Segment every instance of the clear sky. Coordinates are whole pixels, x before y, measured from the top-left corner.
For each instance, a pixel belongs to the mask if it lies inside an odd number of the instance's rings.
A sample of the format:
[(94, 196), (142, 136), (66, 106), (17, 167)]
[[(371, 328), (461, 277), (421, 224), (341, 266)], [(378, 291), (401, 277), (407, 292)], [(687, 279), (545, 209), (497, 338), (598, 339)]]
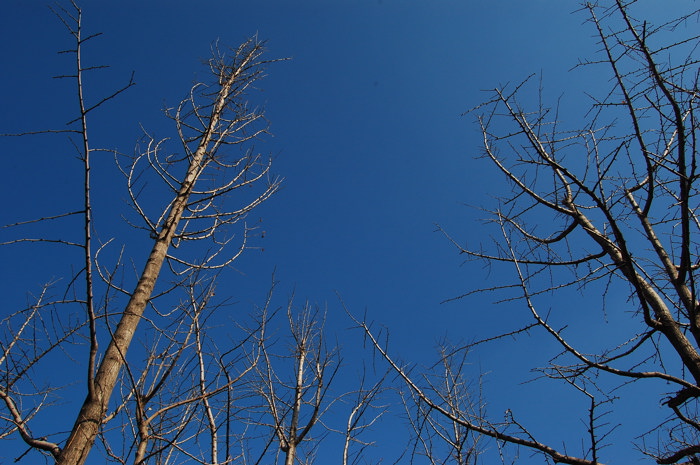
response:
[[(256, 143), (257, 149), (274, 157), (273, 172), (285, 179), (282, 191), (250, 216), (266, 233), (223, 278), (217, 291), (238, 303), (226, 310), (232, 320), (263, 301), (273, 270), (278, 281), (278, 306), (292, 295), (328, 306), (328, 330), (340, 343), (348, 361), (372, 356), (360, 350), (361, 334), (352, 331), (335, 294), (339, 292), (351, 310), (390, 330), (390, 349), (398, 358), (419, 363), (434, 361), (436, 343), (446, 337), (459, 344), (517, 328), (525, 309), (493, 304), (489, 295), (440, 304), (446, 299), (499, 282), (500, 276), (475, 262), (464, 263), (453, 246), (435, 228), (440, 224), (462, 243), (474, 246), (487, 240), (477, 207), (489, 207), (504, 188), (492, 168), (481, 158), (480, 135), (472, 115), (460, 116), (488, 96), (483, 91), (536, 74), (541, 75), (546, 102), (562, 98), (562, 115), (575, 127), (590, 105), (584, 93), (600, 91), (607, 78), (587, 70), (570, 71), (580, 59), (595, 57), (594, 30), (574, 1), (333, 0), (257, 1), (94, 1), (83, 1), (85, 31), (104, 33), (84, 51), (87, 61), (111, 67), (87, 78), (88, 98), (95, 98), (126, 82), (133, 70), (137, 85), (109, 105), (93, 120), (92, 145), (131, 153), (144, 128), (162, 138), (174, 135), (161, 109), (176, 104), (205, 70), (201, 65), (213, 41), (233, 47), (254, 34), (268, 43), (268, 58), (292, 58), (270, 66), (254, 102), (265, 107), (273, 136)], [(0, 133), (61, 127), (74, 113), (73, 87), (50, 77), (71, 71), (68, 57), (54, 53), (73, 44), (44, 1), (5, 0), (0, 18), (1, 65), (0, 70)], [(534, 335), (472, 354), (473, 374), (486, 373), (484, 389), (490, 413), (499, 420), (507, 407), (555, 446), (585, 435), (581, 421), (586, 409), (566, 409), (582, 400), (566, 390), (549, 391), (546, 383), (519, 384), (531, 378), (529, 360), (547, 361), (541, 352), (546, 345)], [(2, 224), (53, 214), (79, 193), (79, 168), (70, 146), (62, 136), (44, 136), (32, 139), (0, 138), (4, 174)], [(3, 314), (27, 300), (27, 292), (66, 273), (61, 257), (41, 247), (1, 247)], [(140, 268), (143, 262), (144, 239), (118, 225), (126, 194), (109, 156), (95, 163), (98, 238), (118, 238)], [(632, 436), (645, 432), (624, 426), (603, 461), (633, 463), (644, 457), (626, 457)], [(383, 452), (372, 452), (390, 464), (397, 458), (389, 443), (397, 438), (379, 429), (370, 434)], [(550, 301), (551, 310), (565, 305), (570, 312), (589, 311), (593, 300), (580, 308), (573, 302)], [(612, 421), (634, 423), (647, 419), (633, 409)], [(645, 14), (658, 15), (658, 8), (646, 2)], [(18, 456), (0, 451), (0, 463)], [(571, 453), (578, 453), (579, 443), (566, 443)]]

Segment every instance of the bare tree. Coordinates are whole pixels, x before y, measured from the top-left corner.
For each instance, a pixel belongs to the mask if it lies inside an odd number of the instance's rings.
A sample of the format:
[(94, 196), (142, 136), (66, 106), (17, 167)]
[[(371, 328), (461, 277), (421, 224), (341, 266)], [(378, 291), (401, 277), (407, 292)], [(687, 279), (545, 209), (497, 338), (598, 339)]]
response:
[[(182, 102), (168, 113), (178, 133), (180, 154), (168, 150), (165, 141), (146, 136), (145, 148), (119, 165), (126, 178), (130, 200), (153, 244), (133, 289), (117, 278), (123, 262), (121, 252), (113, 265), (99, 259), (111, 241), (95, 246), (90, 157), (98, 150), (91, 145), (88, 131), (91, 114), (132, 85), (131, 79), (124, 87), (93, 103), (83, 96), (88, 73), (103, 67), (83, 64), (84, 44), (100, 34), (83, 35), (81, 10), (74, 2), (70, 8), (55, 10), (74, 40), (74, 48), (65, 52), (75, 59), (75, 71), (59, 77), (74, 80), (79, 114), (70, 123), (76, 129), (39, 131), (20, 134), (69, 133), (83, 165), (83, 205), (76, 210), (9, 225), (11, 232), (26, 227), (46, 227), (48, 222), (81, 217), (80, 240), (24, 237), (3, 242), (15, 246), (44, 242), (80, 250), (82, 266), (70, 277), (61, 297), (49, 298), (50, 284), (31, 305), (3, 319), (0, 395), (4, 409), (1, 438), (17, 432), (30, 448), (48, 454), (59, 464), (84, 464), (98, 434), (132, 402), (135, 463), (145, 463), (156, 449), (161, 458), (165, 449), (184, 452), (179, 445), (192, 430), (184, 427), (198, 409), (204, 409), (207, 419), (196, 434), (209, 432), (212, 451), (205, 463), (217, 463), (216, 412), (210, 400), (230, 389), (240, 375), (227, 372), (229, 365), (217, 351), (204, 348), (203, 312), (212, 295), (210, 283), (206, 285), (202, 273), (225, 267), (243, 252), (250, 229), (242, 221), (249, 212), (277, 191), (279, 180), (270, 177), (270, 161), (253, 151), (250, 143), (267, 130), (261, 111), (247, 104), (248, 92), (264, 72), (263, 45), (255, 37), (226, 52), (215, 48), (209, 62), (210, 82), (196, 83)], [(46, 433), (33, 433), (29, 424), (35, 416), (50, 407), (46, 402), (60, 386), (35, 386), (32, 376), (47, 356), (60, 350), (74, 354), (72, 343), (80, 343), (87, 340), (81, 360), (86, 363), (85, 398), (72, 426), (65, 426), (69, 437), (49, 440)], [(139, 325), (153, 341), (142, 364), (126, 358)], [(180, 383), (170, 383), (184, 360), (199, 373), (183, 398)], [(161, 192), (142, 203), (144, 186), (155, 179), (161, 181)], [(187, 298), (173, 307), (170, 299), (158, 304), (163, 296), (183, 289)], [(213, 380), (204, 359), (218, 361), (220, 371)], [(155, 288), (165, 271), (171, 282), (162, 289)], [(153, 198), (163, 199), (162, 205), (153, 207)], [(122, 398), (111, 401), (116, 391)], [(65, 411), (55, 417), (71, 416)], [(73, 313), (66, 306), (77, 308)]]
[[(486, 156), (513, 188), (491, 212), (497, 235), (493, 243), (474, 248), (452, 241), (468, 257), (486, 261), (503, 283), (481, 292), (497, 292), (501, 301), (520, 302), (531, 320), (471, 346), (504, 340), (527, 332), (552, 338), (559, 350), (541, 372), (544, 378), (555, 380), (581, 394), (589, 409), (580, 413), (586, 425), (578, 454), (570, 447), (547, 444), (510, 410), (504, 420), (494, 422), (448, 401), (441, 394), (422, 387), (405, 366), (397, 363), (382, 348), (381, 353), (402, 378), (417, 401), (459, 427), (492, 438), (497, 443), (533, 450), (549, 461), (582, 465), (601, 463), (615, 426), (602, 416), (615, 410), (614, 396), (624, 395), (624, 386), (634, 381), (636, 390), (646, 383), (651, 408), (661, 402), (667, 407), (667, 417), (638, 429), (638, 441), (630, 445), (661, 464), (700, 464), (700, 419), (697, 412), (700, 393), (700, 306), (695, 276), (700, 268), (698, 202), (698, 138), (700, 134), (697, 48), (700, 38), (695, 32), (700, 11), (696, 10), (659, 25), (635, 18), (635, 1), (586, 3), (583, 8), (598, 38), (603, 58), (580, 65), (606, 68), (612, 87), (595, 99), (586, 124), (577, 129), (566, 129), (558, 111), (533, 102), (532, 95), (543, 95), (530, 81), (495, 90), (491, 99), (477, 108)], [(609, 315), (615, 312), (615, 339), (595, 337), (601, 326), (566, 325), (570, 316), (551, 295), (567, 299), (579, 292), (590, 305), (602, 305)], [(614, 289), (629, 293), (628, 306), (605, 308), (608, 293)], [(663, 388), (668, 392), (662, 399), (652, 397)], [(605, 312), (600, 313), (599, 325), (606, 322)], [(360, 323), (368, 336), (373, 336), (365, 323)]]
[(388, 372), (370, 386), (366, 385), (366, 372), (363, 373), (359, 386), (356, 390), (345, 395), (350, 408), (344, 430), (342, 432), (344, 439), (341, 465), (353, 465), (359, 463), (364, 457), (363, 452), (369, 447), (375, 445), (376, 442), (359, 437), (372, 429), (390, 409), (389, 403), (381, 403), (383, 393), (387, 390), (386, 379)]
[[(177, 463), (184, 458), (193, 463), (217, 465), (232, 462), (240, 431), (237, 410), (246, 408), (250, 394), (246, 386), (246, 375), (254, 369), (260, 357), (260, 350), (248, 352), (244, 349), (250, 342), (264, 337), (267, 322), (265, 318), (258, 319), (255, 327), (241, 330), (241, 340), (225, 345), (226, 351), (207, 332), (207, 320), (218, 312), (219, 306), (209, 305), (215, 289), (213, 280), (191, 282), (188, 287), (189, 299), (181, 302), (182, 308), (175, 308), (178, 319), (171, 322), (171, 328), (161, 328), (151, 345), (144, 350), (145, 360), (138, 364), (126, 364), (118, 387), (122, 401), (107, 416), (100, 438), (109, 456), (118, 463)], [(266, 315), (273, 294), (269, 293), (261, 315)], [(122, 444), (117, 446), (115, 438), (122, 438)], [(136, 365), (141, 373), (133, 372)]]
[(300, 446), (304, 443), (313, 444), (311, 432), (317, 425), (332, 402), (326, 398), (339, 367), (338, 351), (326, 347), (324, 329), (325, 315), (319, 315), (319, 310), (306, 303), (300, 311), (294, 310), (293, 299), (290, 299), (287, 309), (291, 343), (284, 354), (272, 352), (273, 341), (261, 340), (262, 362), (256, 366), (254, 389), (263, 401), (264, 419), (260, 422), (269, 426), (283, 456), (285, 465), (293, 465), (297, 463), (305, 463), (300, 455)]
[[(432, 465), (477, 465), (480, 452), (480, 442), (481, 436), (463, 424), (467, 421), (475, 421), (484, 416), (484, 405), (475, 394), (475, 389), (465, 372), (467, 351), (463, 350), (455, 351), (453, 347), (443, 344), (440, 350), (440, 361), (428, 372), (423, 374), (424, 388), (426, 394), (432, 399), (438, 399), (450, 416), (442, 415), (434, 410), (414, 389), (402, 392), (406, 416), (413, 432), (411, 452), (411, 463), (420, 462), (419, 457), (424, 457)], [(465, 421), (459, 422), (453, 418), (465, 417)]]

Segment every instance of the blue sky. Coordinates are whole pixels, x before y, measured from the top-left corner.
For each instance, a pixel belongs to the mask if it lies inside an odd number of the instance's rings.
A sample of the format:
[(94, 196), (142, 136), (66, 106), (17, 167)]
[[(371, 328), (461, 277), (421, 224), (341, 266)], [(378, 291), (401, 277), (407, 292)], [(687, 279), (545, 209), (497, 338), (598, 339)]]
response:
[[(427, 363), (434, 358), (435, 344), (445, 337), (460, 344), (518, 327), (523, 308), (494, 304), (488, 295), (445, 304), (440, 302), (475, 288), (493, 285), (501, 276), (472, 261), (466, 264), (435, 226), (440, 224), (462, 243), (475, 245), (488, 240), (478, 207), (494, 205), (493, 197), (504, 192), (502, 181), (481, 158), (480, 135), (472, 115), (460, 116), (488, 96), (482, 91), (521, 80), (533, 73), (541, 74), (547, 102), (562, 98), (562, 116), (576, 126), (590, 105), (583, 92), (601, 91), (607, 78), (590, 70), (569, 71), (579, 60), (595, 56), (594, 32), (575, 2), (549, 0), (488, 2), (387, 0), (134, 2), (83, 1), (85, 31), (104, 33), (88, 45), (84, 55), (91, 64), (109, 64), (111, 68), (88, 77), (88, 100), (125, 83), (133, 70), (137, 85), (94, 117), (91, 144), (130, 153), (144, 128), (162, 138), (173, 134), (162, 108), (176, 104), (205, 69), (200, 65), (214, 40), (233, 47), (255, 33), (268, 43), (268, 58), (292, 58), (270, 66), (253, 101), (265, 107), (273, 136), (256, 143), (257, 149), (274, 157), (273, 172), (285, 179), (282, 191), (251, 215), (266, 234), (222, 279), (218, 289), (236, 301), (230, 319), (262, 302), (274, 270), (281, 305), (290, 294), (328, 306), (328, 326), (349, 360), (368, 355), (358, 350), (360, 335), (351, 331), (336, 297), (337, 291), (351, 309), (390, 329), (392, 353), (403, 360)], [(71, 46), (70, 39), (44, 2), (10, 0), (4, 3), (0, 32), (2, 44), (0, 133), (59, 127), (73, 116), (73, 88), (50, 77), (71, 70), (67, 58), (54, 52)], [(485, 390), (490, 412), (498, 419), (508, 407), (556, 446), (571, 440), (561, 430), (578, 427), (585, 410), (567, 412), (568, 402), (579, 402), (570, 392), (550, 391), (544, 383), (519, 384), (531, 377), (529, 359), (544, 363), (543, 348), (552, 347), (534, 336), (472, 354), (473, 374), (486, 373)], [(50, 214), (80, 193), (79, 166), (63, 136), (43, 136), (32, 139), (1, 138), (4, 169), (2, 224)], [(42, 248), (2, 247), (4, 312), (26, 300), (27, 291), (66, 272), (64, 257)], [(137, 263), (144, 258), (144, 239), (122, 227), (115, 212), (124, 211), (125, 194), (110, 157), (96, 160), (97, 229), (101, 240), (117, 237)], [(605, 460), (634, 462), (627, 454), (631, 432), (624, 428)], [(570, 302), (550, 301), (552, 310), (563, 305), (573, 312), (589, 309)], [(632, 411), (623, 418), (630, 423), (647, 420)], [(658, 6), (643, 4), (645, 14), (658, 15)], [(390, 438), (380, 431), (374, 431), (377, 443)], [(575, 454), (578, 443), (567, 444)]]

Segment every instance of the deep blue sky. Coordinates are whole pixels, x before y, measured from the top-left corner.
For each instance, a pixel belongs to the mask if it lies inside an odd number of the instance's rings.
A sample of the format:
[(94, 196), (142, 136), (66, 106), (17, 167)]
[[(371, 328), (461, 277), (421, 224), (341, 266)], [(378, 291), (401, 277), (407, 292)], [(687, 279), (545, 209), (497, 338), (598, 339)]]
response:
[[(264, 251), (249, 250), (219, 287), (239, 303), (231, 312), (245, 312), (262, 299), (275, 269), (280, 303), (294, 291), (298, 298), (329, 305), (329, 328), (344, 344), (350, 360), (360, 336), (343, 330), (351, 325), (340, 309), (335, 292), (339, 292), (351, 309), (390, 329), (392, 352), (402, 359), (425, 363), (433, 358), (435, 343), (446, 336), (456, 342), (471, 341), (517, 327), (520, 320), (510, 320), (524, 309), (493, 305), (490, 297), (476, 297), (441, 306), (443, 300), (500, 280), (479, 263), (463, 263), (453, 246), (435, 229), (439, 223), (461, 241), (474, 245), (486, 240), (480, 212), (464, 205), (493, 207), (493, 196), (503, 192), (502, 182), (480, 156), (480, 133), (472, 115), (459, 116), (488, 96), (482, 91), (541, 72), (547, 102), (562, 98), (562, 115), (575, 127), (590, 103), (582, 93), (600, 91), (607, 77), (588, 70), (570, 72), (579, 59), (595, 57), (594, 31), (574, 2), (555, 0), (479, 2), (475, 1), (340, 0), (330, 1), (209, 1), (83, 2), (85, 32), (104, 32), (83, 53), (91, 64), (109, 64), (111, 68), (87, 78), (88, 99), (123, 84), (134, 70), (136, 85), (93, 119), (92, 145), (130, 152), (141, 133), (140, 125), (161, 137), (173, 134), (161, 110), (178, 102), (196, 78), (206, 72), (199, 62), (208, 56), (211, 41), (234, 46), (253, 34), (268, 41), (268, 58), (292, 58), (270, 66), (255, 103), (265, 105), (273, 136), (257, 144), (258, 149), (275, 157), (273, 172), (285, 178), (283, 190), (251, 216), (261, 218), (266, 237), (257, 243)], [(0, 22), (2, 48), (0, 133), (59, 127), (74, 116), (70, 83), (50, 77), (71, 70), (67, 57), (54, 53), (73, 44), (44, 2), (6, 0)], [(63, 138), (0, 139), (4, 168), (2, 224), (51, 214), (64, 207), (65, 196), (78, 195), (80, 186), (71, 182), (71, 170), (80, 170)], [(529, 378), (527, 360), (547, 345), (528, 336), (514, 344), (473, 354), (474, 373), (487, 372), (485, 389), (490, 412), (499, 420), (506, 407), (522, 413), (521, 419), (558, 445), (566, 438), (559, 433), (569, 426), (584, 434), (579, 421), (585, 410), (569, 414), (563, 407), (570, 397), (555, 397), (540, 383), (518, 384)], [(26, 298), (26, 292), (65, 271), (37, 248), (1, 248), (3, 313)], [(122, 209), (124, 194), (110, 157), (96, 163), (99, 238), (132, 237), (114, 227), (108, 213)], [(611, 447), (607, 462), (634, 460)], [(144, 260), (137, 245), (132, 246), (134, 261)], [(619, 451), (629, 451), (628, 437), (622, 437)], [(644, 4), (644, 11), (653, 16), (658, 9)], [(638, 413), (630, 413), (625, 420), (634, 423)]]

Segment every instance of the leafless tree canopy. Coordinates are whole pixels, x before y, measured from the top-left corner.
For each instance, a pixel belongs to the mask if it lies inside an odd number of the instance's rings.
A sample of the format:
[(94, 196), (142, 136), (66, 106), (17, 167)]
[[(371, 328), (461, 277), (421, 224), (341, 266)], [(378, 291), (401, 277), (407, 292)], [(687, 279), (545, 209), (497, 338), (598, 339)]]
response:
[[(606, 419), (629, 384), (649, 387), (649, 409), (662, 403), (667, 417), (640, 427), (630, 451), (640, 451), (661, 464), (700, 464), (700, 302), (695, 276), (700, 267), (698, 192), (698, 61), (700, 8), (659, 25), (637, 17), (636, 0), (584, 4), (582, 10), (600, 45), (599, 57), (576, 67), (610, 76), (608, 92), (595, 95), (585, 123), (572, 128), (560, 115), (561, 107), (548, 107), (533, 78), (494, 90), (486, 102), (475, 109), (483, 138), (484, 156), (511, 187), (490, 212), (495, 240), (475, 246), (448, 236), (468, 259), (483, 260), (502, 281), (492, 288), (469, 291), (455, 300), (480, 292), (496, 292), (500, 301), (520, 304), (526, 322), (463, 347), (443, 346), (438, 364), (422, 373), (398, 362), (366, 321), (354, 321), (396, 377), (411, 437), (404, 457), (411, 463), (477, 465), (484, 448), (528, 450), (547, 462), (591, 465), (605, 462), (605, 446), (614, 440), (615, 425)], [(250, 104), (250, 93), (270, 62), (263, 57), (264, 46), (255, 37), (228, 51), (214, 45), (207, 81), (196, 83), (180, 103), (166, 112), (174, 125), (174, 141), (145, 135), (133, 155), (114, 154), (136, 219), (130, 222), (151, 242), (148, 256), (132, 258), (141, 267), (132, 283), (124, 277), (129, 251), (96, 234), (94, 212), (91, 156), (97, 151), (88, 135), (93, 114), (132, 86), (133, 80), (93, 103), (83, 93), (91, 76), (103, 67), (83, 63), (83, 47), (100, 34), (84, 36), (79, 6), (55, 10), (75, 43), (65, 54), (73, 58), (75, 70), (58, 77), (74, 81), (79, 112), (66, 129), (33, 131), (13, 135), (67, 134), (77, 150), (83, 182), (81, 203), (63, 212), (40, 213), (36, 219), (20, 219), (2, 228), (11, 237), (0, 244), (7, 247), (32, 247), (41, 242), (74, 251), (73, 269), (61, 283), (49, 282), (24, 307), (12, 310), (0, 323), (0, 440), (19, 438), (30, 453), (60, 464), (84, 464), (95, 443), (110, 462), (143, 464), (263, 462), (311, 463), (318, 438), (337, 433), (342, 446), (337, 455), (344, 465), (361, 463), (362, 451), (374, 442), (364, 434), (385, 414), (386, 377), (362, 380), (358, 389), (331, 394), (340, 359), (337, 350), (325, 346), (324, 315), (309, 304), (300, 309), (289, 301), (284, 351), (270, 328), (272, 290), (251, 324), (238, 322), (235, 335), (224, 344), (209, 337), (208, 324), (225, 300), (216, 298), (216, 279), (248, 246), (247, 214), (275, 193), (281, 181), (270, 174), (270, 160), (255, 151), (253, 142), (268, 130), (261, 110)], [(468, 378), (464, 357), (485, 345), (506, 342), (524, 333), (548, 337), (558, 348), (540, 374), (544, 381), (558, 383), (581, 396), (589, 408), (570, 414), (584, 419), (583, 438), (575, 445), (546, 442), (513, 411), (495, 421), (488, 414), (479, 379)], [(36, 375), (63, 357), (84, 368), (81, 382), (62, 385)], [(587, 305), (589, 326), (578, 325), (552, 296), (574, 296)], [(47, 236), (58, 221), (77, 227), (71, 239)], [(325, 410), (342, 405), (348, 414), (339, 425), (324, 422)], [(607, 316), (615, 326), (614, 337), (596, 337)], [(37, 431), (47, 415), (60, 420), (56, 431)], [(85, 397), (76, 410), (56, 399)]]
[[(108, 457), (119, 463), (171, 463), (183, 455), (199, 463), (220, 463), (230, 461), (230, 437), (220, 430), (229, 421), (232, 389), (256, 363), (232, 348), (222, 351), (206, 335), (207, 319), (214, 311), (215, 272), (227, 266), (243, 252), (250, 229), (245, 223), (245, 215), (276, 192), (280, 182), (270, 174), (270, 160), (254, 151), (252, 142), (268, 129), (261, 111), (248, 104), (249, 93), (269, 62), (263, 58), (264, 45), (253, 37), (237, 48), (224, 51), (215, 47), (209, 63), (209, 81), (196, 83), (182, 102), (169, 112), (179, 139), (179, 148), (147, 135), (134, 157), (118, 156), (119, 168), (125, 177), (128, 195), (147, 237), (153, 242), (150, 254), (134, 261), (144, 267), (134, 284), (123, 278), (124, 250), (102, 260), (114, 239), (96, 245), (93, 215), (110, 213), (93, 211), (91, 158), (97, 150), (90, 143), (89, 130), (92, 114), (132, 85), (132, 81), (105, 98), (90, 103), (84, 96), (85, 83), (104, 66), (86, 65), (82, 59), (85, 45), (100, 34), (83, 35), (81, 10), (76, 4), (54, 11), (74, 40), (74, 48), (63, 52), (74, 59), (74, 71), (58, 77), (74, 81), (79, 112), (67, 130), (48, 130), (16, 134), (68, 133), (82, 163), (83, 203), (69, 211), (5, 226), (20, 238), (4, 241), (5, 246), (19, 247), (44, 242), (79, 251), (78, 271), (68, 277), (62, 290), (49, 282), (33, 302), (2, 319), (1, 362), (2, 438), (19, 435), (30, 449), (41, 451), (59, 463), (82, 464), (98, 437)], [(62, 354), (85, 366), (84, 382), (67, 386), (38, 384), (36, 374), (50, 366)], [(82, 218), (74, 239), (32, 238), (29, 233), (51, 233), (50, 221)], [(64, 424), (59, 430), (67, 433), (34, 431), (30, 426), (37, 415), (50, 415), (63, 421), (72, 416), (75, 424)], [(52, 398), (86, 396), (78, 411), (67, 411), (52, 403)], [(133, 356), (126, 356), (137, 333), (141, 345)], [(160, 181), (160, 190), (144, 195), (146, 186), (152, 186)]]
[[(359, 462), (363, 449), (373, 442), (359, 437), (384, 411), (376, 402), (383, 388), (381, 379), (371, 386), (330, 394), (339, 365), (339, 351), (325, 347), (324, 315), (309, 303), (299, 310), (290, 299), (286, 314), (289, 333), (281, 336), (268, 328), (277, 311), (272, 308), (274, 278), (267, 298), (251, 318), (241, 314), (228, 323), (225, 340), (211, 332), (212, 321), (221, 326), (220, 308), (227, 304), (227, 296), (217, 296), (217, 279), (249, 246), (247, 241), (256, 228), (245, 223), (247, 214), (275, 193), (281, 181), (270, 174), (271, 160), (255, 151), (253, 143), (268, 130), (262, 111), (248, 102), (255, 85), (271, 61), (263, 58), (264, 44), (253, 37), (234, 49), (224, 50), (215, 45), (208, 63), (209, 81), (195, 83), (186, 97), (166, 114), (173, 121), (177, 143), (145, 134), (132, 156), (114, 153), (133, 213), (128, 220), (152, 246), (134, 283), (128, 280), (127, 262), (141, 262), (115, 245), (119, 238), (100, 239), (93, 216), (106, 216), (110, 211), (94, 211), (91, 158), (95, 151), (88, 136), (92, 113), (132, 86), (133, 80), (97, 103), (88, 103), (82, 94), (93, 73), (103, 67), (82, 64), (84, 44), (99, 35), (83, 36), (81, 9), (73, 2), (72, 7), (55, 11), (73, 38), (76, 47), (64, 53), (75, 58), (75, 72), (59, 77), (77, 81), (79, 116), (70, 122), (76, 129), (34, 131), (12, 135), (68, 134), (78, 151), (83, 181), (83, 203), (72, 211), (16, 222), (3, 228), (16, 236), (1, 244), (8, 247), (33, 247), (39, 242), (77, 250), (78, 264), (62, 283), (48, 282), (25, 308), (16, 310), (0, 321), (0, 440), (22, 442), (27, 448), (14, 459), (33, 461), (41, 454), (48, 463), (82, 465), (95, 448), (106, 462), (122, 464), (178, 464), (285, 463), (290, 465), (312, 461), (320, 439), (333, 433), (338, 439), (337, 457), (345, 465)], [(79, 218), (74, 240), (49, 238), (54, 223)], [(47, 385), (41, 382), (55, 366), (79, 366), (84, 376), (77, 382), (52, 375)], [(330, 405), (344, 406), (346, 426), (320, 420)], [(50, 417), (59, 425), (55, 431), (43, 431)], [(70, 400), (85, 398), (77, 407)]]
[[(668, 394), (648, 398), (650, 413), (661, 402), (669, 415), (657, 423), (640, 426), (629, 456), (637, 449), (662, 464), (700, 463), (700, 419), (697, 412), (700, 393), (700, 305), (695, 275), (700, 267), (698, 201), (698, 140), (700, 124), (696, 118), (699, 94), (697, 49), (700, 37), (696, 33), (700, 11), (692, 11), (662, 25), (636, 17), (635, 2), (586, 3), (582, 10), (600, 43), (600, 60), (581, 62), (582, 70), (608, 74), (611, 84), (607, 93), (596, 95), (585, 125), (572, 130), (560, 116), (560, 107), (547, 108), (542, 99), (543, 91), (533, 79), (494, 90), (491, 99), (472, 111), (479, 117), (485, 156), (507, 181), (511, 190), (500, 199), (490, 218), (495, 228), (494, 241), (474, 248), (448, 236), (464, 255), (487, 263), (501, 282), (493, 288), (467, 292), (463, 299), (477, 292), (496, 292), (502, 302), (520, 302), (530, 321), (472, 345), (503, 343), (522, 333), (551, 338), (559, 348), (541, 374), (579, 392), (589, 405), (588, 412), (571, 412), (587, 422), (582, 444), (566, 447), (544, 442), (509, 410), (504, 420), (489, 420), (474, 402), (463, 406), (426, 384), (382, 350), (382, 354), (432, 416), (437, 415), (465, 429), (495, 439), (497, 445), (532, 450), (551, 462), (594, 465), (605, 461), (604, 446), (612, 442), (614, 426), (604, 415), (615, 410), (614, 398), (625, 390), (613, 390), (634, 381), (636, 389), (644, 382), (653, 394), (664, 389)], [(568, 322), (571, 316), (551, 295), (569, 299), (574, 295), (586, 302), (586, 312), (597, 312), (599, 325), (606, 325), (606, 313), (614, 316), (616, 339), (598, 337), (600, 326), (585, 327)], [(606, 304), (608, 293), (628, 295), (628, 305)], [(374, 337), (366, 323), (359, 323), (368, 336)], [(452, 381), (453, 370), (445, 372), (444, 382)]]

